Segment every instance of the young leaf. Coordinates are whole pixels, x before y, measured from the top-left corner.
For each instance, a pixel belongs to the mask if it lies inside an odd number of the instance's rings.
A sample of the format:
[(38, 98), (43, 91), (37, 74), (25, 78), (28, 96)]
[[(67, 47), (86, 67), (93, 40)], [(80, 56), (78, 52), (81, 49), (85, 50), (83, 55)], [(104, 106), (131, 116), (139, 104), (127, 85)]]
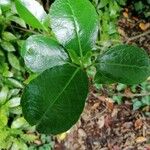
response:
[(13, 41), (18, 39), (14, 36), (16, 35), (14, 35), (10, 32), (5, 31), (5, 32), (2, 33), (2, 36), (3, 40), (9, 41)]
[(101, 56), (98, 57), (97, 62), (97, 66), (96, 64), (97, 69), (97, 73), (95, 77), (95, 79), (96, 81), (101, 80), (101, 74), (103, 75), (102, 78), (103, 80), (103, 76), (105, 76), (106, 80), (107, 81), (102, 81), (105, 82), (109, 81), (120, 82), (126, 84), (137, 84), (145, 80), (149, 75), (150, 63), (148, 55), (143, 50), (139, 48), (134, 46), (124, 45), (119, 45), (112, 48), (111, 48), (107, 51)]
[(7, 84), (14, 87), (19, 88), (23, 88), (24, 87), (22, 83), (15, 79), (11, 78), (7, 78)]
[(22, 107), (24, 116), (27, 121), (32, 125), (36, 125), (37, 130), (40, 132), (48, 134), (56, 134), (61, 133), (66, 131), (73, 125), (77, 122), (83, 110), (88, 91), (88, 79), (86, 73), (85, 73), (78, 68), (73, 67), (68, 65), (65, 65), (61, 66), (56, 66), (52, 68), (47, 70), (40, 75), (35, 79), (31, 81), (24, 91), (21, 102)]
[(15, 16), (11, 16), (10, 15), (9, 20), (14, 22), (20, 25), (21, 27), (26, 28), (26, 25), (23, 19), (19, 17)]
[(8, 53), (8, 58), (9, 62), (11, 65), (13, 67), (18, 70), (20, 70), (20, 64), (18, 58), (12, 53)]
[(12, 122), (11, 127), (12, 128), (24, 128), (22, 127), (26, 126), (27, 122), (26, 121), (23, 117), (20, 117), (16, 119)]
[(1, 43), (1, 47), (5, 50), (10, 52), (15, 51), (15, 49), (13, 45), (9, 42), (4, 41)]
[(23, 47), (22, 53), (23, 53), (26, 66), (34, 72), (42, 72), (47, 69), (51, 68), (55, 66), (65, 64), (68, 58), (68, 57), (67, 53), (66, 53), (61, 45), (60, 45), (55, 41), (51, 38), (41, 35), (34, 35), (30, 37), (29, 37), (26, 41)]
[(16, 107), (20, 105), (20, 97), (15, 97), (9, 100), (9, 107), (12, 107), (10, 108), (15, 107)]
[(98, 6), (99, 10), (100, 9), (106, 6), (110, 1), (108, 0), (101, 0)]
[(3, 86), (0, 92), (0, 104), (4, 103), (7, 99), (8, 94), (9, 90), (7, 86)]
[(46, 29), (43, 24), (44, 20), (47, 15), (43, 8), (37, 1), (33, 0), (15, 0), (16, 8), (21, 18), (23, 18), (26, 23), (34, 28), (36, 28), (46, 30)]
[(90, 0), (56, 0), (52, 5), (50, 9), (51, 26), (53, 31), (55, 34), (59, 42), (68, 49), (72, 49), (76, 51), (76, 53), (82, 57), (86, 52), (92, 49), (97, 36), (98, 26), (98, 17), (94, 7), (89, 1)]
[(136, 99), (133, 100), (133, 110), (136, 110), (142, 107), (143, 107), (143, 105), (142, 101), (141, 101), (136, 98)]

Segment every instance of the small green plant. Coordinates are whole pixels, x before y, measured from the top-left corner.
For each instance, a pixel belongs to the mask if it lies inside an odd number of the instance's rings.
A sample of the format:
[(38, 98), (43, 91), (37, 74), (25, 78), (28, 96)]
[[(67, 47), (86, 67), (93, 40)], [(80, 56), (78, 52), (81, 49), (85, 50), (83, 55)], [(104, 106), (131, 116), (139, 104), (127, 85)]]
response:
[(102, 45), (104, 47), (108, 45), (108, 46), (112, 44), (112, 43), (116, 43), (121, 42), (117, 39), (119, 39), (119, 35), (118, 33), (116, 23), (117, 25), (118, 18), (120, 15), (120, 11), (121, 13), (122, 8), (121, 6), (126, 4), (126, 0), (114, 0), (116, 1), (109, 0), (103, 0), (97, 1), (99, 0), (93, 0), (93, 4), (94, 4), (99, 16), (100, 25), (99, 26), (100, 29), (97, 43), (99, 44), (97, 45)]
[[(95, 46), (98, 30), (98, 16), (94, 7), (88, 0), (55, 0), (50, 9), (49, 14), (47, 14), (39, 3), (33, 0), (15, 0), (16, 7), (19, 14), (26, 22), (29, 25), (39, 30), (43, 34), (32, 35), (27, 39), (22, 48), (22, 53), (26, 66), (32, 71), (38, 74), (25, 88), (21, 99), (22, 110), (25, 118), (31, 125), (35, 125), (37, 130), (40, 132), (48, 134), (57, 134), (66, 131), (77, 122), (83, 110), (88, 93), (88, 70), (92, 67), (96, 67), (96, 73), (93, 82), (100, 83), (109, 83), (120, 82), (126, 84), (136, 84), (145, 80), (149, 75), (149, 67), (150, 67), (148, 55), (141, 49), (135, 46), (127, 45), (118, 45), (108, 49), (103, 53), (95, 56)], [(48, 28), (51, 27), (52, 31)]]
[[(14, 5), (11, 1), (5, 0), (0, 0), (0, 150), (6, 149), (25, 150), (30, 149), (32, 150), (37, 148), (50, 150), (52, 147), (52, 143), (49, 139), (49, 142), (42, 140), (42, 136), (37, 135), (35, 132), (35, 128), (31, 127), (26, 121), (22, 115), (22, 112), (20, 104), (21, 95), (23, 87), (24, 87), (23, 82), (26, 74), (25, 67), (19, 52), (21, 41), (21, 39), (28, 34), (17, 29), (22, 28), (26, 30), (26, 25), (23, 19), (20, 18), (16, 12)], [(36, 140), (41, 141), (41, 145), (33, 144)], [(50, 138), (50, 136), (47, 136), (47, 140)]]
[(150, 16), (150, 0), (144, 0), (146, 1), (139, 0), (135, 0), (137, 1), (132, 1), (133, 6), (136, 13), (137, 14), (148, 19)]
[[(146, 82), (144, 82), (140, 84), (139, 88), (141, 89), (141, 93), (144, 93), (142, 94), (137, 95), (139, 96), (139, 98), (135, 98), (131, 101), (133, 101), (133, 109), (135, 110), (140, 109), (144, 109), (145, 107), (149, 107), (150, 105), (150, 94), (149, 96), (150, 88), (150, 82), (148, 81)], [(147, 114), (147, 112), (144, 113)]]
[(34, 141), (38, 137), (34, 134), (29, 134), (25, 133), (26, 130), (30, 130), (31, 128), (24, 118), (23, 118), (21, 114), (22, 114), (20, 103), (20, 93), (23, 87), (24, 86), (20, 83), (22, 82), (24, 78), (22, 75), (23, 74), (25, 70), (21, 66), (21, 62), (17, 56), (19, 57), (18, 51), (17, 50), (19, 46), (18, 42), (19, 44), (19, 40), (17, 40), (17, 34), (14, 32), (9, 31), (8, 26), (11, 26), (11, 22), (17, 22), (22, 25), (24, 24), (26, 26), (24, 22), (21, 18), (17, 17), (17, 14), (13, 11), (9, 1), (0, 1), (0, 8), (1, 12), (0, 17), (0, 68), (0, 149), (13, 149), (20, 150), (18, 149), (26, 150), (28, 146), (26, 145)]

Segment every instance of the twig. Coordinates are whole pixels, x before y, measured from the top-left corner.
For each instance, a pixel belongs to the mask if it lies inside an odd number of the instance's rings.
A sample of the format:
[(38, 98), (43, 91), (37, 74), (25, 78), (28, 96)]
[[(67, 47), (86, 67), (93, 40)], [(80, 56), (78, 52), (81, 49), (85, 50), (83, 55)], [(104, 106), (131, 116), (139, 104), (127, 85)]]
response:
[[(150, 96), (150, 93), (146, 93), (134, 94), (128, 94), (130, 95), (118, 93), (116, 94), (108, 95), (111, 96), (120, 96), (129, 98), (138, 97)], [(100, 98), (99, 95), (92, 93), (91, 93), (94, 97), (100, 100), (102, 99)]]
[(26, 32), (34, 33), (34, 34), (38, 33), (38, 32), (31, 30), (19, 27), (12, 25), (11, 24), (12, 27)]
[(147, 31), (141, 34), (128, 38), (128, 41), (127, 39), (126, 44), (130, 43), (129, 42), (139, 38), (146, 35), (150, 34), (150, 30)]
[(130, 98), (137, 97), (139, 97), (150, 96), (150, 93), (146, 93), (134, 94), (128, 94), (130, 95), (124, 94), (119, 93), (114, 95), (119, 96)]

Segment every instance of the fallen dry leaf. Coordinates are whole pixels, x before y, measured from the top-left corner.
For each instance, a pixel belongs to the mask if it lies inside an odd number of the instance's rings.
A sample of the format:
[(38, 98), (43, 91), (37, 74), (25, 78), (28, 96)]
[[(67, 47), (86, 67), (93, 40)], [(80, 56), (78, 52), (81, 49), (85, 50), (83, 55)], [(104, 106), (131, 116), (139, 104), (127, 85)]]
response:
[(112, 150), (122, 150), (119, 148), (120, 147), (116, 145), (115, 147), (114, 145)]
[(98, 121), (99, 122), (97, 122), (100, 129), (104, 126), (105, 122), (105, 120), (104, 116), (101, 116)]
[(118, 28), (118, 32), (121, 36), (126, 37), (127, 37), (127, 36), (124, 30), (120, 28)]
[(135, 128), (136, 129), (140, 129), (143, 125), (143, 123), (141, 119), (137, 119), (134, 124)]
[(36, 140), (33, 142), (37, 145), (41, 145), (42, 143), (42, 141), (40, 140)]
[(126, 88), (124, 92), (127, 97), (132, 97), (133, 93), (132, 93), (130, 88)]
[(127, 12), (123, 12), (123, 16), (126, 18), (129, 18), (129, 16)]
[(111, 126), (112, 124), (112, 117), (109, 115), (108, 114), (105, 118), (105, 125), (107, 128)]
[(146, 147), (146, 150), (150, 150), (150, 144), (148, 144), (144, 147)]
[(114, 107), (114, 101), (110, 98), (106, 98), (106, 104), (107, 108), (109, 111), (113, 111)]
[(65, 131), (64, 133), (57, 135), (57, 139), (61, 141), (65, 139), (67, 135), (67, 133)]
[(139, 25), (140, 29), (144, 31), (148, 29), (149, 27), (150, 29), (150, 23), (145, 23), (141, 22)]
[(112, 114), (111, 115), (112, 119), (113, 118), (117, 117), (119, 110), (119, 109), (115, 107), (113, 110)]
[(97, 109), (99, 106), (99, 102), (95, 103), (91, 108), (91, 110)]
[(86, 137), (86, 133), (83, 129), (79, 128), (81, 129), (78, 129), (78, 134), (82, 137)]
[(141, 136), (141, 137), (136, 138), (136, 143), (142, 143), (147, 141), (147, 139), (146, 138)]

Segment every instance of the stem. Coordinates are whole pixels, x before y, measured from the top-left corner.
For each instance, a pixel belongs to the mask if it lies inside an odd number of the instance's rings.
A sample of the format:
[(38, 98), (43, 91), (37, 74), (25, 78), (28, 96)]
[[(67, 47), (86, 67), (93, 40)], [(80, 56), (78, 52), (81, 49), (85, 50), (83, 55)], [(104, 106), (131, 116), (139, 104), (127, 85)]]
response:
[(130, 95), (124, 94), (119, 93), (117, 94), (116, 95), (116, 96), (120, 96), (129, 98), (138, 97), (150, 96), (150, 93), (146, 93), (134, 94), (128, 94)]
[(19, 27), (12, 25), (11, 24), (12, 27), (23, 31), (32, 33), (37, 34), (38, 32), (31, 30)]
[(127, 44), (131, 41), (135, 40), (143, 36), (150, 34), (150, 30), (147, 31), (141, 34), (128, 38), (128, 40), (126, 41), (126, 45)]
[[(129, 98), (139, 97), (150, 96), (150, 93), (146, 93), (134, 94), (128, 94), (130, 95), (118, 93), (117, 94), (113, 94), (109, 96), (120, 96), (124, 97)], [(101, 100), (98, 94), (92, 93), (91, 93), (94, 97), (100, 100)]]

